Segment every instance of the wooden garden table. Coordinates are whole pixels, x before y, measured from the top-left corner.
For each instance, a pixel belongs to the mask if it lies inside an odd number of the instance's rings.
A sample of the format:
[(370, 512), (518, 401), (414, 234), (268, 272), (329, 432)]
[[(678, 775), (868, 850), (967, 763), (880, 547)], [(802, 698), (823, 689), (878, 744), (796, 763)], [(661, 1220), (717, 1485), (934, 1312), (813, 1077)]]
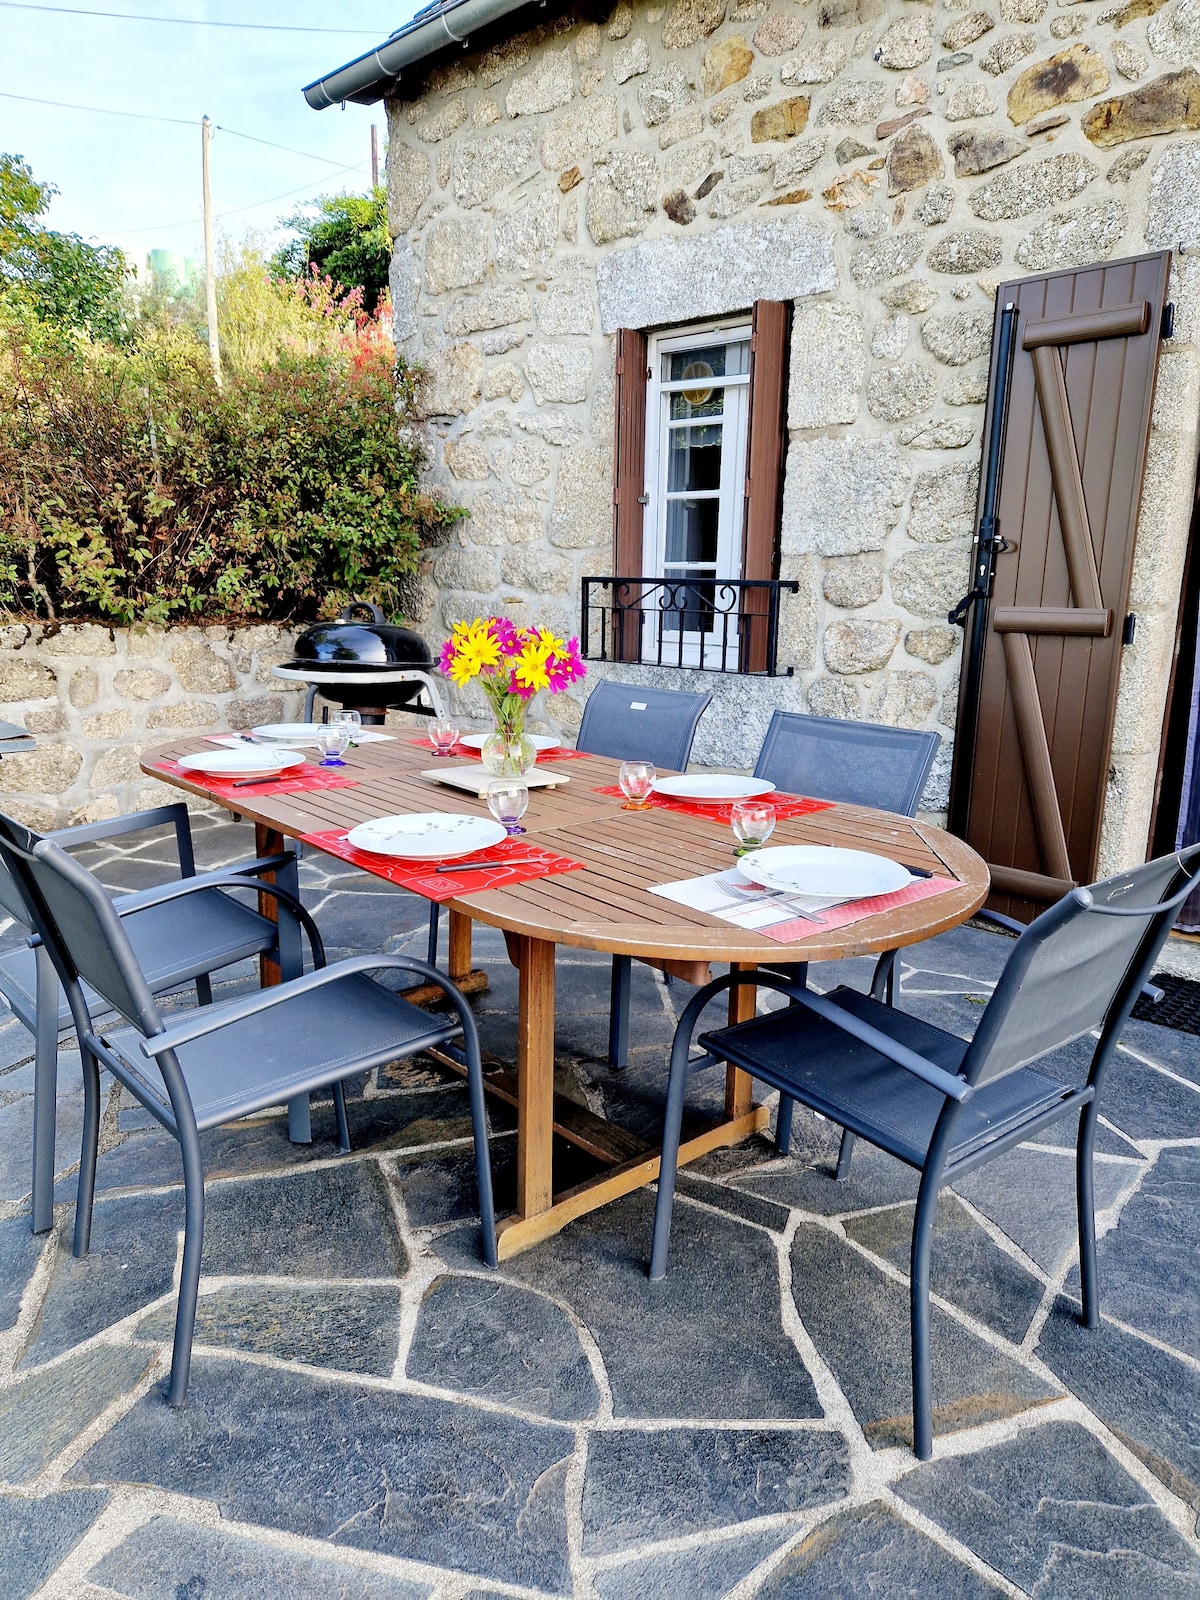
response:
[[(517, 1108), (517, 1212), (498, 1224), (499, 1255), (506, 1258), (557, 1232), (571, 1220), (658, 1177), (658, 1149), (554, 1091), (555, 947), (560, 944), (641, 958), (691, 982), (706, 982), (713, 960), (749, 969), (761, 963), (809, 962), (872, 954), (917, 942), (963, 923), (988, 896), (988, 868), (977, 854), (955, 836), (897, 815), (844, 804), (777, 823), (773, 844), (831, 844), (877, 851), (907, 865), (957, 876), (960, 888), (785, 945), (647, 892), (651, 886), (730, 867), (731, 831), (718, 821), (663, 809), (631, 812), (595, 789), (615, 782), (618, 762), (591, 756), (559, 765), (571, 782), (555, 791), (533, 790), (524, 822), (530, 837), (584, 864), (585, 869), (450, 900), (449, 975), (469, 993), (486, 987), (486, 975), (471, 969), (471, 925), (476, 920), (501, 929), (519, 974), (517, 1067), (490, 1060), (485, 1066), (489, 1089)], [(258, 855), (277, 851), (284, 841), (403, 811), (445, 811), (487, 815), (483, 801), (419, 776), (437, 761), (400, 729), (393, 742), (362, 745), (347, 757), (347, 773), (359, 786), (289, 795), (262, 791), (236, 803), (194, 782), (155, 771), (152, 763), (203, 748), (196, 738), (175, 741), (144, 755), (143, 772), (211, 800), (255, 822)], [(752, 1101), (752, 1081), (743, 1072), (727, 1069), (724, 1115), (682, 1143), (680, 1165), (765, 1127), (769, 1111)], [(605, 1163), (599, 1177), (555, 1193), (551, 1146), (555, 1133)], [(747, 986), (730, 991), (730, 1016), (736, 1021), (753, 1014), (755, 989)]]

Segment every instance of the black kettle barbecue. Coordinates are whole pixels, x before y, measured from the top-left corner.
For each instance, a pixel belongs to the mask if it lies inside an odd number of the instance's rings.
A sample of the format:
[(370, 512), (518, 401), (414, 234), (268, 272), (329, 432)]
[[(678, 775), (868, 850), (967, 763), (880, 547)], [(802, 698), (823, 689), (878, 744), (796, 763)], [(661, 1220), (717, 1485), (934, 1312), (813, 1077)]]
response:
[(442, 707), (433, 673), (433, 660), (425, 640), (415, 631), (387, 621), (379, 607), (368, 601), (354, 600), (343, 609), (338, 620), (319, 623), (302, 632), (296, 640), (295, 659), (272, 670), (277, 677), (309, 684), (303, 720), (311, 721), (316, 694), (337, 705), (359, 711), (364, 724), (382, 724), (388, 708), (401, 708), (420, 715), (441, 715)]

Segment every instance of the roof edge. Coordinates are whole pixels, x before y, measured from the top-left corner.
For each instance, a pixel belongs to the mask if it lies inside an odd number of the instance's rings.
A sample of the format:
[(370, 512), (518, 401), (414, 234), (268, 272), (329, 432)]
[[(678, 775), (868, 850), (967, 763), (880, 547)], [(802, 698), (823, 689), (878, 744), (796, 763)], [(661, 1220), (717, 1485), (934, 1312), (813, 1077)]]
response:
[(530, 0), (450, 0), (449, 4), (426, 8), (376, 47), (304, 87), (303, 94), (310, 107), (319, 110), (351, 100), (366, 104), (376, 103), (391, 91), (404, 69), (452, 44), (465, 45), (473, 32), (534, 2)]

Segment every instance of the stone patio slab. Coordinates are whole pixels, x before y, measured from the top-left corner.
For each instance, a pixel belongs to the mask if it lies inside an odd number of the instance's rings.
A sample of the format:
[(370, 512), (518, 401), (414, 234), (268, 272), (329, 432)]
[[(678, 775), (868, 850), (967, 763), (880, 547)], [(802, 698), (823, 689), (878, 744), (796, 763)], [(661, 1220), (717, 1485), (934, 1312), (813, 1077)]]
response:
[(304, 1597), (327, 1597), (331, 1600), (429, 1600), (430, 1585), (356, 1569), (344, 1563), (290, 1551), (237, 1533), (157, 1515), (108, 1553), (88, 1574), (89, 1580), (131, 1600), (269, 1600), (300, 1600)]
[(99, 1344), (63, 1362), (30, 1374), (0, 1392), (0, 1480), (18, 1485), (31, 1481), (112, 1403), (133, 1388), (147, 1371), (154, 1355), (147, 1350)]
[(87, 1490), (77, 1490), (48, 1496), (39, 1500), (22, 1500), (0, 1495), (0, 1549), (3, 1553), (3, 1592), (7, 1600), (29, 1600), (70, 1553), (111, 1498), (107, 1493)]
[(782, 1204), (822, 1216), (838, 1215), (915, 1199), (919, 1184), (919, 1174), (887, 1153), (861, 1142), (856, 1145), (848, 1177), (835, 1182), (836, 1142), (841, 1130), (833, 1129), (830, 1136), (834, 1143), (828, 1159), (815, 1166), (802, 1164), (802, 1159), (774, 1166), (762, 1173), (749, 1172), (736, 1178), (736, 1187), (744, 1188)]
[(1096, 1330), (1085, 1329), (1079, 1321), (1079, 1302), (1059, 1297), (1046, 1321), (1036, 1353), (1176, 1495), (1200, 1511), (1200, 1372), (1194, 1367), (1103, 1320)]
[(600, 1600), (649, 1600), (649, 1596), (670, 1596), (695, 1600), (721, 1600), (744, 1576), (766, 1559), (781, 1542), (781, 1531), (772, 1531), (709, 1542), (697, 1549), (660, 1554), (636, 1560), (599, 1572), (592, 1581)]
[(785, 1557), (759, 1588), (757, 1600), (830, 1600), (834, 1596), (869, 1596), (873, 1600), (995, 1600), (1003, 1591), (957, 1560), (878, 1501), (839, 1513), (823, 1522)]
[(214, 1501), (231, 1518), (560, 1594), (571, 1593), (564, 1497), (565, 1465), (574, 1445), (574, 1434), (557, 1424), (525, 1422), (481, 1408), (217, 1358), (199, 1357), (194, 1364), (188, 1407), (173, 1412), (157, 1386), (84, 1457), (71, 1474), (77, 1482), (141, 1482)]
[(602, 1430), (593, 1433), (589, 1448), (583, 1500), (584, 1554), (605, 1555), (654, 1541), (685, 1536), (758, 1518), (808, 1510), (844, 1498), (852, 1482), (847, 1443), (841, 1432), (809, 1429), (724, 1429), (684, 1427), (648, 1431), (628, 1429)]
[(21, 1214), (0, 1223), (0, 1333), (15, 1325), (27, 1284), (48, 1242), (46, 1235), (36, 1236), (31, 1233), (29, 1214)]
[[(195, 1344), (271, 1355), (280, 1360), (374, 1376), (391, 1377), (399, 1345), (400, 1294), (397, 1288), (332, 1283), (327, 1287), (246, 1284), (226, 1287), (201, 1295), (197, 1310)], [(169, 1345), (175, 1328), (175, 1302), (153, 1311), (137, 1325), (137, 1338)]]
[(424, 1296), (407, 1362), (407, 1376), (417, 1381), (489, 1399), (541, 1416), (572, 1422), (596, 1416), (600, 1396), (578, 1336), (565, 1313), (543, 1296), (490, 1277), (444, 1276), (434, 1281)]
[(1074, 1423), (1050, 1422), (972, 1455), (919, 1466), (896, 1486), (897, 1492), (1028, 1594), (1072, 1600), (1188, 1600), (1200, 1593), (1200, 1558), (1177, 1535), (1139, 1485), (1122, 1470), (1090, 1432)]
[[(911, 1359), (908, 1291), (827, 1230), (814, 1224), (799, 1227), (792, 1247), (792, 1293), (802, 1321), (843, 1390), (872, 1448), (901, 1443), (911, 1445)], [(932, 1313), (933, 1426), (936, 1435), (1017, 1414), (1054, 1396), (1056, 1391), (1020, 1364), (966, 1330), (935, 1306)]]
[[(21, 1201), (29, 1195), (32, 1179), (33, 1095), (24, 1095), (0, 1107), (0, 1201)], [(55, 1170), (62, 1171), (79, 1161), (82, 1133), (82, 1094), (68, 1088), (58, 1095), (56, 1105)], [(73, 1199), (75, 1180), (70, 1180), (70, 1194)]]

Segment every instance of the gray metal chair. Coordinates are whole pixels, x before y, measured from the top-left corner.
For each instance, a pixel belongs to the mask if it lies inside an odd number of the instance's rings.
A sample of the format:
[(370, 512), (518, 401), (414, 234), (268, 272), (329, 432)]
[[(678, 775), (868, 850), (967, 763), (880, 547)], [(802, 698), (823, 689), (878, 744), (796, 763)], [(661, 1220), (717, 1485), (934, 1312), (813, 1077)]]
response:
[[(773, 714), (753, 774), (773, 782), (783, 790), (822, 799), (877, 808), (912, 817), (916, 812), (941, 741), (937, 733), (776, 710)], [(869, 993), (892, 1004), (897, 950), (882, 953), (876, 965)], [(841, 1180), (848, 1175), (855, 1140), (848, 1131), (843, 1134), (836, 1175)], [(776, 1128), (785, 1133), (779, 1148), (788, 1153), (792, 1106), (782, 1101)], [(793, 978), (805, 978), (808, 964), (777, 965), (769, 969)]]
[[(350, 1149), (342, 1080), (388, 1061), (461, 1038), (469, 1085), (485, 1260), (496, 1265), (495, 1229), (482, 1070), (474, 1020), (462, 993), (437, 970), (414, 958), (378, 954), (357, 956), (327, 967), (319, 933), (308, 914), (294, 907), (310, 942), (314, 971), (230, 1002), (199, 1007), (183, 1015), (163, 1019), (118, 912), (96, 878), (51, 840), (40, 840), (9, 819), (0, 819), (0, 857), (21, 887), (68, 999), (82, 1055), (85, 1093), (84, 1123), (73, 1250), (80, 1257), (89, 1249), (100, 1115), (100, 1068), (106, 1069), (180, 1142), (185, 1190), (184, 1247), (168, 1401), (178, 1407), (186, 1398), (203, 1243), (205, 1188), (199, 1133), (321, 1088), (332, 1087), (341, 1149)], [(382, 968), (410, 972), (442, 988), (458, 1020), (431, 1017), (367, 975)], [(95, 1024), (84, 989), (85, 982), (129, 1025), (112, 1028)], [(201, 888), (183, 881), (159, 892), (161, 903), (178, 907)]]
[[(586, 702), (576, 743), (578, 750), (623, 761), (645, 760), (664, 772), (686, 771), (698, 722), (712, 700), (712, 694), (656, 689), (604, 681), (595, 684)], [(625, 1067), (628, 1050), (632, 957), (618, 954), (612, 958), (609, 1041), (609, 1062), (615, 1069)]]
[[(181, 881), (189, 884), (189, 898), (181, 905), (165, 905), (157, 888), (119, 897), (115, 903), (153, 994), (163, 994), (194, 983), (200, 1004), (212, 1002), (210, 975), (242, 960), (262, 955), (276, 960), (287, 977), (302, 971), (298, 924), (294, 919), (296, 864), (292, 851), (240, 863), (197, 877), (188, 808), (180, 803), (55, 832), (47, 836), (68, 849), (165, 825), (173, 827)], [(0, 954), (0, 993), (35, 1040), (33, 1124), (32, 1229), (37, 1234), (52, 1226), (58, 1036), (73, 1020), (47, 951), (37, 938)], [(273, 897), (281, 912), (278, 924), (223, 891), (229, 880), (259, 879), (274, 872), (277, 884), (256, 881), (255, 887)], [(20, 886), (0, 861), (0, 906), (32, 934), (35, 923)], [(309, 1138), (307, 1100), (291, 1108), (291, 1132), (299, 1142)], [(88, 1004), (104, 1008), (99, 996), (89, 992)], [(41, 837), (25, 830), (35, 842)]]
[[(1083, 1322), (1094, 1329), (1099, 1319), (1092, 1158), (1100, 1096), (1121, 1031), (1164, 943), (1179, 905), (1200, 883), (1200, 844), (1091, 886), (1073, 890), (1021, 932), (971, 1043), (844, 986), (823, 997), (774, 973), (724, 975), (697, 992), (680, 1019), (672, 1051), (650, 1269), (652, 1280), (665, 1275), (685, 1089), (689, 1075), (706, 1066), (729, 1062), (876, 1145), (922, 1173), (912, 1231), (910, 1274), (914, 1448), (921, 1460), (932, 1455), (930, 1336), (930, 1256), (938, 1193), (944, 1187), (1064, 1117), (1078, 1113), (1077, 1196)], [(759, 983), (788, 995), (791, 1006), (700, 1036), (704, 1055), (689, 1060), (692, 1034), (702, 1012), (717, 993), (742, 983)], [(1033, 1064), (1094, 1030), (1101, 1032), (1084, 1081), (1065, 1082)]]

